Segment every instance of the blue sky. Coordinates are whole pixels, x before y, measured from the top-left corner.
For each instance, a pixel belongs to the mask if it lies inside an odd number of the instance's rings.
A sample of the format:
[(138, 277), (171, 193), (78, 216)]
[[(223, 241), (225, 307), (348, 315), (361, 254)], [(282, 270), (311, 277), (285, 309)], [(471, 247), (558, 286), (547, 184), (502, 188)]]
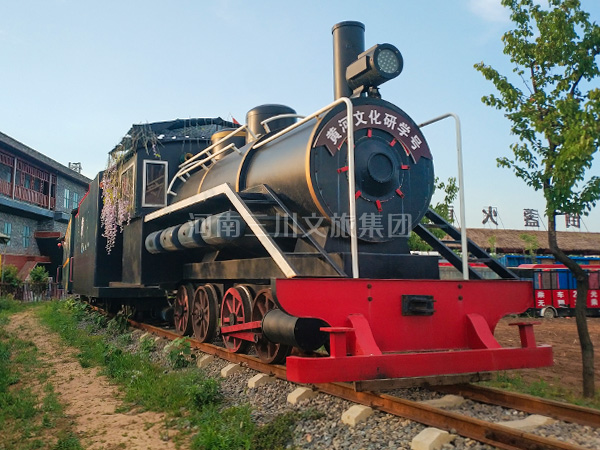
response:
[[(62, 163), (81, 162), (86, 175), (92, 177), (106, 166), (107, 154), (128, 130), (131, 124), (194, 117), (233, 117), (242, 123), (248, 110), (264, 103), (284, 103), (307, 115), (333, 101), (331, 26), (343, 20), (358, 20), (366, 25), (366, 46), (387, 42), (397, 45), (404, 57), (404, 73), (380, 88), (384, 98), (398, 105), (419, 123), (451, 111), (461, 116), (462, 126), (468, 227), (482, 227), (482, 209), (490, 205), (498, 207), (501, 228), (523, 229), (523, 208), (544, 209), (543, 199), (507, 170), (496, 168), (496, 157), (510, 154), (509, 145), (514, 141), (503, 113), (482, 105), (480, 98), (494, 89), (472, 66), (481, 60), (508, 74), (512, 69), (502, 51), (501, 36), (511, 25), (498, 0), (345, 1), (207, 1), (105, 0), (101, 2), (82, 0), (24, 0), (2, 2), (0, 9), (0, 131)], [(433, 153), (436, 173), (442, 180), (457, 174), (454, 123), (449, 120), (423, 128)], [(589, 231), (600, 232), (600, 210), (598, 205), (589, 217), (582, 218)], [(600, 1), (582, 0), (593, 21), (600, 21)], [(600, 164), (596, 161), (591, 173), (600, 175)]]

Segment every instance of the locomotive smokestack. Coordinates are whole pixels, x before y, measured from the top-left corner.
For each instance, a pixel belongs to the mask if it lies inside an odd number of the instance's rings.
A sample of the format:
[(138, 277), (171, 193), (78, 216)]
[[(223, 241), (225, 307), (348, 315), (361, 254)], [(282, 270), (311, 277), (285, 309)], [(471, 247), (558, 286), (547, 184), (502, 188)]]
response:
[(365, 51), (365, 46), (364, 34), (365, 28), (364, 24), (354, 21), (345, 21), (334, 25), (332, 29), (333, 39), (334, 81), (334, 99), (336, 100), (342, 97), (350, 97), (353, 91), (348, 85), (346, 78), (346, 70), (349, 65), (357, 59), (358, 55)]

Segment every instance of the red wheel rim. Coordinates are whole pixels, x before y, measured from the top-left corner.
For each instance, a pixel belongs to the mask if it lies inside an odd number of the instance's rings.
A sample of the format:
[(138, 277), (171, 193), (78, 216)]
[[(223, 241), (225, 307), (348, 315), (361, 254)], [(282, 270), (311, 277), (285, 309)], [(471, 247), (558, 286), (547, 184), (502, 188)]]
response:
[[(221, 309), (221, 326), (229, 326), (248, 322), (250, 318), (250, 300), (253, 296), (247, 286), (237, 286), (227, 290), (223, 298)], [(227, 335), (223, 335), (223, 341), (226, 347), (229, 351), (239, 353), (243, 352), (247, 349), (249, 342)]]
[(211, 342), (214, 338), (216, 334), (216, 326), (218, 317), (218, 302), (216, 289), (211, 285), (200, 287), (195, 291), (192, 309), (192, 320), (194, 333), (194, 337), (201, 342)]
[(192, 330), (191, 317), (191, 299), (194, 291), (192, 284), (185, 284), (178, 287), (174, 308), (174, 324), (176, 333), (183, 335), (190, 335)]
[[(269, 341), (263, 334), (255, 344), (255, 348), (258, 355), (261, 360), (267, 363), (282, 363), (291, 351), (291, 347), (286, 345)], [(277, 308), (270, 289), (263, 289), (257, 293), (252, 308), (251, 321), (261, 321), (267, 312), (273, 309)]]

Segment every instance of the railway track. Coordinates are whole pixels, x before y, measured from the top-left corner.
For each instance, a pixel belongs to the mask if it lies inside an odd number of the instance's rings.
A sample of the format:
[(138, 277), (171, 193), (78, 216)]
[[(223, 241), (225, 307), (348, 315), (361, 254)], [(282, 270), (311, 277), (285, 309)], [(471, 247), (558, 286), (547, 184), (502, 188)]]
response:
[[(503, 449), (512, 450), (521, 449), (576, 450), (584, 447), (522, 431), (516, 430), (506, 426), (486, 421), (386, 394), (368, 391), (357, 391), (354, 385), (349, 383), (329, 383), (313, 385), (314, 390), (365, 405), (396, 416), (408, 419), (430, 426), (454, 432), (464, 437), (470, 438)], [(543, 399), (536, 397), (467, 384), (439, 386), (430, 389), (442, 392), (458, 394), (478, 402), (496, 405), (529, 413), (543, 414), (562, 421), (593, 427), (600, 427), (600, 411)], [(211, 344), (201, 343), (189, 337), (190, 346), (203, 352), (275, 377), (286, 381), (286, 370), (285, 366), (265, 364), (254, 356), (232, 353), (221, 347)], [(171, 331), (148, 324), (130, 321), (132, 326), (171, 340), (182, 337)]]

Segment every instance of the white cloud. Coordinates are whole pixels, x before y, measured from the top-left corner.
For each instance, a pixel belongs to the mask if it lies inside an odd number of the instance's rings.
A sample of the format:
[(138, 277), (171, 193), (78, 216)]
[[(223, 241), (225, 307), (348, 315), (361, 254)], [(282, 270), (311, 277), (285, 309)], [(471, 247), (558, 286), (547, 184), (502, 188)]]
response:
[(509, 22), (510, 18), (508, 9), (502, 6), (500, 0), (468, 0), (468, 6), (471, 12), (488, 22), (503, 23)]

